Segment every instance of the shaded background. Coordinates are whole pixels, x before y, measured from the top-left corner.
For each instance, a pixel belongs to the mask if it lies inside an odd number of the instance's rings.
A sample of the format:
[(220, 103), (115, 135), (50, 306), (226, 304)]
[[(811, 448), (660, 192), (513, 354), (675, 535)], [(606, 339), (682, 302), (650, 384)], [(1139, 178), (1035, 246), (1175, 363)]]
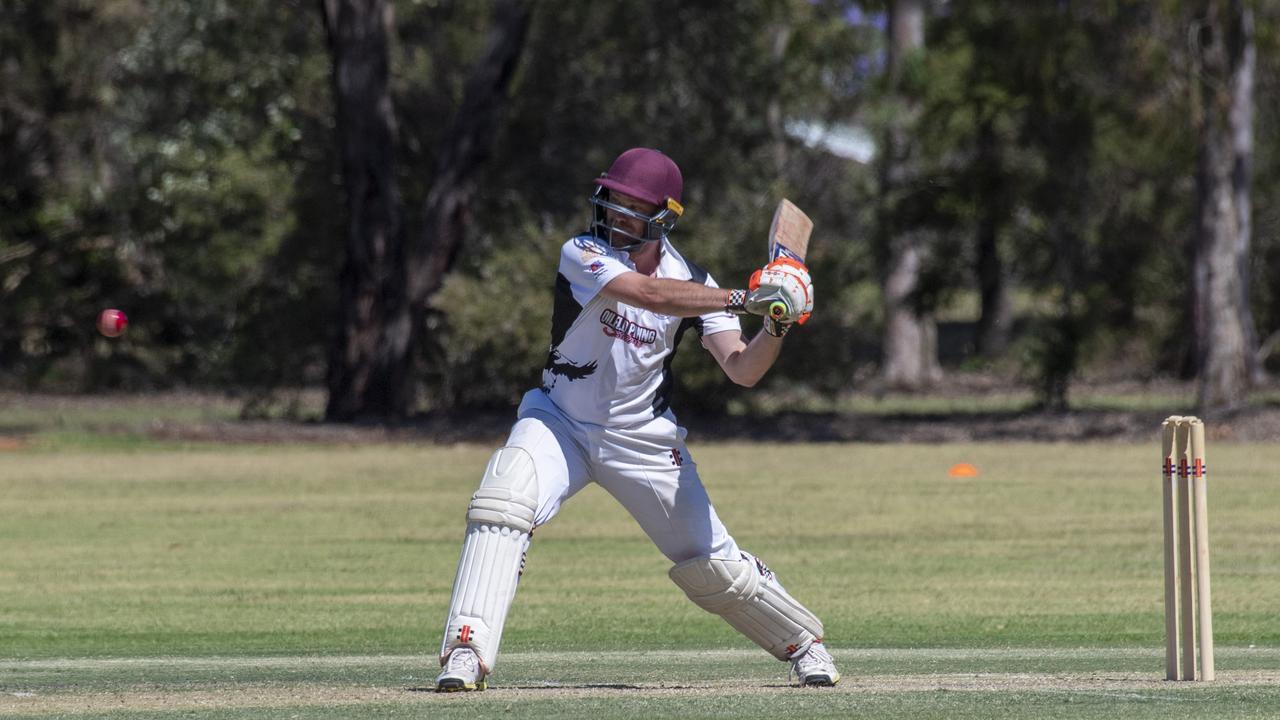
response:
[[(790, 407), (847, 393), (936, 392), (973, 378), (1033, 390), (1038, 408), (1069, 408), (1072, 384), (1097, 379), (1195, 379), (1202, 411), (1248, 405), (1280, 365), (1280, 92), (1280, 5), (1247, 1), (845, 2), (754, 0), (730, 3), (325, 0), (263, 3), (246, 0), (0, 0), (0, 388), (66, 392), (189, 388), (230, 392), (250, 416), (278, 413), (301, 388), (324, 389), (327, 419), (393, 421), (420, 415), (510, 407), (537, 379), (547, 348), (556, 248), (585, 225), (591, 182), (623, 148), (661, 147), (684, 169), (686, 212), (675, 241), (726, 286), (739, 286), (760, 261), (773, 204), (789, 196), (814, 217), (817, 313), (789, 346), (760, 393)], [(702, 354), (686, 349), (678, 358), (679, 409), (725, 414), (743, 397)], [(92, 322), (102, 307), (124, 308), (132, 324), (120, 340), (98, 337)]]

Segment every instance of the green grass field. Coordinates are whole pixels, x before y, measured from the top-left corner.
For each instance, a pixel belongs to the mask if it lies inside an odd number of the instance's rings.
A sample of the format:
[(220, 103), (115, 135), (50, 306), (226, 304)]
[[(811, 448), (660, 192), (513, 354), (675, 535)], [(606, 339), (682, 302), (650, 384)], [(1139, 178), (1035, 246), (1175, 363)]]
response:
[[(98, 718), (682, 717), (1045, 718), (1280, 717), (1280, 555), (1276, 546), (1280, 446), (1211, 444), (1211, 524), (1218, 682), (1164, 683), (1158, 448), (1149, 444), (783, 445), (690, 443), (718, 510), (742, 546), (765, 558), (795, 595), (821, 615), (845, 680), (829, 691), (788, 688), (787, 669), (694, 605), (665, 577), (668, 564), (607, 494), (591, 486), (537, 535), (511, 617), (493, 687), (486, 693), (442, 696), (429, 692), (468, 499), (492, 448), (484, 446), (177, 445), (126, 438), (97, 443), (53, 433), (0, 455), (0, 716)], [(950, 479), (945, 470), (956, 461), (978, 465), (978, 478)]]

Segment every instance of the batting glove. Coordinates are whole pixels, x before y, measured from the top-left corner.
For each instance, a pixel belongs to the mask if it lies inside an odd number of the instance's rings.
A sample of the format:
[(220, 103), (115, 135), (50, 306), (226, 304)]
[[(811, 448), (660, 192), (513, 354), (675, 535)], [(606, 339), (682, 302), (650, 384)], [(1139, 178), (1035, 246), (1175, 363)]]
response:
[[(781, 258), (770, 263), (752, 275), (744, 307), (748, 313), (759, 315), (776, 324), (787, 325), (793, 323), (804, 324), (811, 315), (814, 304), (814, 288), (809, 272), (803, 264), (788, 258)], [(766, 321), (766, 332), (771, 328)]]

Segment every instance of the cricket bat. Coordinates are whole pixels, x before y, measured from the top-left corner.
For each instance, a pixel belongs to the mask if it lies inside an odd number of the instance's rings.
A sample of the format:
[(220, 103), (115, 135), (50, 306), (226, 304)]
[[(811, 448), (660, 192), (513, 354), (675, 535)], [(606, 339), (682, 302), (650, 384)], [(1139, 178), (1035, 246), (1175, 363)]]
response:
[[(813, 227), (813, 221), (790, 200), (784, 198), (779, 202), (773, 217), (768, 239), (768, 262), (785, 257), (804, 264)], [(783, 302), (779, 301), (770, 306), (770, 314), (775, 318), (783, 317), (788, 311)]]

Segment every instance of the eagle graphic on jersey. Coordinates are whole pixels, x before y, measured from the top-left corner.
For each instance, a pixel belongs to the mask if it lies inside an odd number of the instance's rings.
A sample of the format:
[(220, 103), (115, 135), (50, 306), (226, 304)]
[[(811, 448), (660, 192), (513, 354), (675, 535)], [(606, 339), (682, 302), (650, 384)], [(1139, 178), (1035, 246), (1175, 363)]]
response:
[(570, 382), (587, 377), (593, 374), (597, 368), (597, 364), (594, 360), (584, 365), (578, 365), (564, 359), (557, 347), (552, 347), (543, 371), (550, 371), (552, 378), (550, 384), (543, 383), (542, 390), (548, 392), (553, 388), (560, 377), (564, 377)]

